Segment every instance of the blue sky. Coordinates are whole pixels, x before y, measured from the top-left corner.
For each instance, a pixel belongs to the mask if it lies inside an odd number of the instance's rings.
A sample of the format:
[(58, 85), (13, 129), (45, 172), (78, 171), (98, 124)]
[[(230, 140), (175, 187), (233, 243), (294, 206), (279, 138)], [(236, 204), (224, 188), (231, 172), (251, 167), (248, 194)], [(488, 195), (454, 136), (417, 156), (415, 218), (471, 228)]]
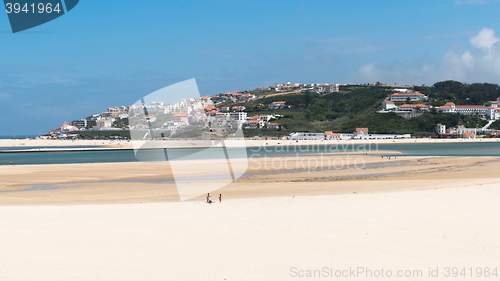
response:
[(319, 82), (350, 83), (378, 82), (420, 85), (450, 79), (466, 82), (500, 82), (500, 40), (494, 32), (500, 33), (500, 2), (491, 0), (350, 1), (242, 0), (165, 1), (161, 0), (137, 1), (104, 1), (83, 0), (67, 14), (51, 22), (23, 32), (12, 34), (6, 13), (0, 13), (0, 117), (0, 135), (40, 134), (57, 127), (62, 123), (104, 111), (107, 107), (132, 104), (139, 98), (165, 86), (195, 77), (201, 93), (211, 95), (228, 91), (249, 89), (287, 81), (309, 83)]

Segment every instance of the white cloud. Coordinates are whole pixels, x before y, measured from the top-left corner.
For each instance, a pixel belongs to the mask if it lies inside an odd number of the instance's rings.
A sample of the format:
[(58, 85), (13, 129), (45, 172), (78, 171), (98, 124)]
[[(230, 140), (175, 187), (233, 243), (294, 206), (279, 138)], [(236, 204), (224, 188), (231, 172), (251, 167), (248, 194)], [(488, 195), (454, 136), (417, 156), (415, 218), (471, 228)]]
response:
[(493, 29), (487, 28), (483, 28), (479, 33), (477, 36), (472, 37), (469, 41), (471, 45), (477, 48), (485, 50), (492, 49), (493, 45), (500, 41), (500, 38), (499, 38), (495, 36), (495, 32)]
[(9, 94), (5, 93), (0, 93), (0, 98), (8, 98), (11, 96)]
[(495, 35), (495, 30), (488, 28), (484, 28), (474, 36), (469, 39), (472, 49), (471, 51), (460, 51), (459, 48), (454, 48), (444, 54), (440, 64), (435, 64), (423, 62), (417, 68), (406, 65), (379, 65), (375, 63), (369, 63), (359, 68), (357, 72), (351, 75), (352, 82), (361, 83), (381, 81), (387, 83), (418, 84), (432, 84), (439, 81), (451, 79), (470, 83), (475, 82), (487, 82), (500, 83), (500, 38)]

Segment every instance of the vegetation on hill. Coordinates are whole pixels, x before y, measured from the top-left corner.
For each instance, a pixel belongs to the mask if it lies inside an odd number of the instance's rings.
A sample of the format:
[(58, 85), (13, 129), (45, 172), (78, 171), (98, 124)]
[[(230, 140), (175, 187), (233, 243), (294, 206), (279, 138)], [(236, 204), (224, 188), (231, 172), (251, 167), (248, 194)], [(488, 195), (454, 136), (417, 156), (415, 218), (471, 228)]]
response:
[[(354, 132), (356, 127), (368, 127), (370, 133), (391, 133), (398, 134), (409, 133), (416, 136), (430, 136), (434, 134), (436, 124), (441, 123), (449, 127), (454, 127), (458, 125), (464, 125), (468, 127), (482, 127), (488, 123), (476, 115), (467, 115), (438, 113), (435, 109), (424, 113), (420, 116), (409, 119), (404, 118), (393, 113), (377, 114), (383, 100), (394, 92), (390, 89), (374, 86), (363, 88), (354, 88), (350, 91), (323, 95), (300, 93), (260, 99), (240, 104), (246, 106), (249, 115), (267, 113), (276, 113), (284, 116), (276, 122), (283, 124), (283, 130), (279, 133), (284, 134), (295, 131), (308, 132), (319, 132), (330, 131), (348, 133)], [(425, 86), (415, 87), (415, 90), (423, 93), (429, 96), (429, 104), (436, 106), (444, 105), (448, 100), (458, 104), (470, 104), (481, 105), (500, 97), (500, 87), (495, 84), (465, 84), (454, 81), (437, 82), (432, 86)], [(256, 109), (255, 105), (259, 103), (267, 104), (283, 99), (288, 105), (292, 105), (292, 109), (278, 110)], [(267, 134), (270, 130), (246, 130), (246, 136)]]
[(479, 83), (467, 84), (451, 80), (438, 82), (431, 86), (419, 86), (415, 87), (415, 90), (429, 96), (429, 99), (432, 105), (437, 106), (444, 105), (446, 101), (451, 101), (458, 105), (482, 105), (490, 101), (496, 101), (500, 96), (500, 86), (496, 84), (484, 83)]
[[(436, 124), (440, 123), (450, 127), (461, 125), (468, 127), (482, 127), (488, 123), (478, 115), (466, 115), (438, 113), (434, 108), (417, 117), (406, 119), (394, 113), (376, 114), (381, 107), (381, 102), (393, 93), (393, 89), (379, 86), (368, 86), (364, 87), (343, 87), (341, 92), (322, 95), (296, 92), (280, 93), (269, 91), (250, 91), (249, 93), (257, 95), (257, 99), (241, 102), (224, 101), (217, 103), (216, 107), (244, 105), (249, 116), (269, 114), (280, 115), (279, 119), (271, 121), (281, 123), (283, 128), (280, 132), (273, 129), (245, 130), (245, 136), (263, 135), (276, 136), (288, 134), (292, 132), (318, 132), (331, 131), (343, 133), (353, 133), (357, 127), (368, 127), (370, 133), (387, 133), (400, 134), (409, 133), (415, 136), (429, 136), (434, 135)], [(414, 90), (429, 96), (428, 104), (434, 106), (440, 106), (450, 101), (456, 104), (483, 105), (500, 97), (500, 85), (485, 83), (466, 84), (452, 80), (435, 83), (431, 86), (415, 86)], [(128, 131), (85, 131), (81, 137), (93, 138), (103, 135), (129, 135)], [(190, 131), (176, 133), (169, 137), (175, 138), (186, 138), (199, 136), (202, 132), (198, 129)], [(268, 105), (275, 101), (284, 101), (292, 107), (285, 109), (268, 109)], [(157, 115), (156, 126), (171, 120), (171, 115)], [(114, 125), (123, 128), (128, 125), (128, 119), (118, 121)], [(500, 122), (496, 121), (489, 128), (500, 130)], [(141, 121), (133, 119), (131, 123)]]
[(494, 122), (488, 127), (488, 129), (499, 130), (500, 130), (500, 120), (498, 120)]

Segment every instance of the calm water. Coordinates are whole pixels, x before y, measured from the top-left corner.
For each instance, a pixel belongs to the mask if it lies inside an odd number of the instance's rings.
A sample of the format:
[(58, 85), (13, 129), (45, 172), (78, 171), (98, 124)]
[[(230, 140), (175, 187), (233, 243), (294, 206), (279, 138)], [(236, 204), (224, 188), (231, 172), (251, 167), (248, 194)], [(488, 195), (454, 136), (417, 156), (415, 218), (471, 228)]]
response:
[[(351, 145), (306, 146), (284, 147), (247, 148), (247, 155), (256, 158), (265, 157), (290, 156), (301, 155), (301, 156), (333, 153), (366, 152), (370, 154), (381, 154), (376, 151), (390, 151), (384, 155), (411, 156), (500, 156), (500, 142), (485, 142), (471, 143), (466, 142), (462, 143), (442, 143), (424, 144), (420, 143), (410, 144)], [(18, 152), (0, 153), (0, 165), (6, 165), (12, 162), (16, 165), (37, 164), (95, 163), (112, 162), (133, 162), (137, 161), (133, 150), (117, 150), (115, 151), (80, 151), (58, 152)], [(145, 158), (163, 161), (167, 159), (174, 160), (180, 157), (194, 159), (216, 159), (223, 155), (222, 149), (181, 149), (175, 150), (169, 149), (167, 155), (163, 150), (149, 151), (143, 151)], [(236, 158), (246, 157), (245, 153), (238, 153), (238, 149), (228, 149), (229, 154)]]
[[(5, 151), (27, 150), (35, 149), (38, 150), (44, 150), (45, 148), (46, 147), (42, 147), (36, 146), (38, 147), (24, 146), (19, 146), (15, 147), (0, 147), (0, 152)], [(53, 149), (73, 149), (77, 148), (81, 149), (86, 148), (98, 148), (102, 146), (51, 146), (48, 148)]]
[(6, 135), (0, 135), (0, 139), (19, 139), (34, 138), (38, 136), (39, 135), (10, 135), (4, 136)]

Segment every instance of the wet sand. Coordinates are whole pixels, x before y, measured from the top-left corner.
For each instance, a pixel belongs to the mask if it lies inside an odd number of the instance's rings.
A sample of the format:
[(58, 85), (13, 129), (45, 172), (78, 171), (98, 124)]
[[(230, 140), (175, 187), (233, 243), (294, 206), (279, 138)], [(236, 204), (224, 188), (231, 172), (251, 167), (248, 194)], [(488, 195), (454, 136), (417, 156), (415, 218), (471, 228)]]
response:
[[(494, 181), (500, 177), (497, 172), (500, 157), (402, 157), (389, 159), (376, 156), (354, 154), (317, 157), (293, 157), (253, 158), (248, 161), (248, 168), (245, 174), (232, 183), (218, 190), (208, 190), (224, 194), (225, 198), (231, 199), (285, 196), (343, 194), (357, 192), (388, 192), (406, 190), (441, 188), (447, 186), (462, 186), (465, 182), (486, 183)], [(131, 162), (124, 163), (0, 166), (0, 204), (59, 204), (172, 202), (180, 200), (169, 162)], [(191, 177), (196, 184), (203, 185), (214, 176), (213, 167), (222, 163), (212, 160), (198, 160), (196, 161), (185, 161), (184, 166), (190, 168), (175, 175), (179, 177)], [(203, 201), (205, 197), (201, 196), (189, 200), (194, 201)], [(239, 159), (241, 165), (247, 161)]]

